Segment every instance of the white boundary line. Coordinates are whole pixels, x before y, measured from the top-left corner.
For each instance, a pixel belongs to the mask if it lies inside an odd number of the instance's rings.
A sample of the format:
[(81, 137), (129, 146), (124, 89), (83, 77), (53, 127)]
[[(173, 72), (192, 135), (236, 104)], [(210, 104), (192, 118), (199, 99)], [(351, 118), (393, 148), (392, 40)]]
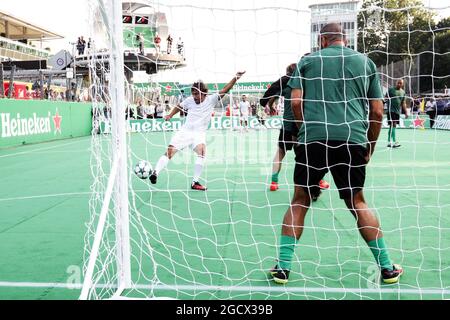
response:
[[(179, 291), (223, 291), (261, 293), (267, 292), (272, 293), (344, 293), (367, 294), (388, 294), (386, 293), (405, 294), (432, 295), (450, 295), (450, 289), (413, 289), (391, 288), (376, 288), (372, 289), (358, 288), (322, 288), (300, 287), (283, 287), (261, 286), (214, 286), (168, 285), (134, 285), (131, 289), (144, 290)], [(7, 288), (55, 288), (71, 290), (78, 290), (82, 288), (82, 283), (46, 283), (24, 282), (0, 282), (0, 287)], [(113, 288), (115, 286), (98, 285), (95, 287), (102, 288), (108, 287)]]
[[(40, 195), (6, 198), (0, 198), (0, 202), (4, 202), (22, 200), (29, 200), (45, 198), (66, 197), (89, 196), (93, 193), (91, 192), (77, 192), (73, 193), (47, 194)], [(189, 188), (184, 189), (146, 189), (134, 190), (134, 193), (158, 192), (161, 193), (171, 193), (175, 192), (180, 193), (197, 193), (199, 192), (194, 192)], [(396, 189), (399, 191), (419, 191), (424, 190), (432, 192), (433, 191), (438, 191), (445, 192), (450, 191), (450, 189), (444, 188), (438, 189), (426, 188), (420, 189), (408, 188), (406, 189)], [(234, 191), (239, 192), (265, 192), (269, 193), (269, 191), (264, 188), (256, 189), (252, 189), (233, 189)], [(211, 189), (206, 192), (211, 193), (224, 193), (229, 191), (229, 189)], [(289, 192), (293, 191), (293, 186), (287, 186), (285, 190)], [(376, 189), (370, 188), (366, 188), (367, 191), (379, 191)], [(271, 184), (262, 183), (266, 188)], [(330, 190), (335, 191), (335, 188)], [(132, 191), (128, 192), (132, 194)], [(446, 207), (446, 204), (442, 205)]]

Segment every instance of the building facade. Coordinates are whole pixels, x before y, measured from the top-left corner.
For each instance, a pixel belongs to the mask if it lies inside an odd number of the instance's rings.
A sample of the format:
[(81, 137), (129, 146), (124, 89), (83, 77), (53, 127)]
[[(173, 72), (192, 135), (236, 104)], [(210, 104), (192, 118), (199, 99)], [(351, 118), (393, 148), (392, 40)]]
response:
[(315, 4), (310, 6), (311, 14), (311, 53), (319, 50), (318, 36), (321, 28), (326, 24), (332, 22), (341, 23), (345, 31), (348, 42), (348, 47), (357, 50), (357, 18), (359, 1), (345, 1), (341, 2)]

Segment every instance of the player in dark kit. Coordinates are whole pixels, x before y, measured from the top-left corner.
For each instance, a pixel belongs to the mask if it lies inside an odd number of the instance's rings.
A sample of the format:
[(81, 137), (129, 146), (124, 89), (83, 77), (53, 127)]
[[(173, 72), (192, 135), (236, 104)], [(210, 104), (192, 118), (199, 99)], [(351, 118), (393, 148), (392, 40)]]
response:
[[(270, 189), (272, 191), (277, 191), (279, 188), (279, 174), (281, 170), (281, 164), (288, 150), (292, 150), (297, 143), (298, 127), (291, 109), (291, 88), (287, 85), (298, 64), (293, 63), (286, 68), (286, 75), (275, 81), (265, 93), (263, 97), (260, 101), (261, 106), (264, 107), (268, 104), (272, 105), (273, 101), (280, 96), (284, 96), (284, 103), (283, 122), (278, 141), (278, 147), (273, 162), (272, 179)], [(319, 183), (320, 189), (329, 189), (329, 183), (322, 179)], [(318, 193), (313, 199), (315, 201), (318, 197)]]

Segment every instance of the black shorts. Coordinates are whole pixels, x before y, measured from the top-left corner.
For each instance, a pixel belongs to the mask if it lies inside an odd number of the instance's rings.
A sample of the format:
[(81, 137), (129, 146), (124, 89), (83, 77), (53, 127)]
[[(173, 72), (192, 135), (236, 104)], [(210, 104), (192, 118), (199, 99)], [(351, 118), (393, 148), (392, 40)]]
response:
[(393, 112), (388, 112), (387, 116), (388, 122), (389, 126), (390, 125), (394, 123), (398, 125), (399, 125), (400, 121), (400, 114)]
[(294, 146), (298, 143), (297, 141), (298, 129), (295, 124), (296, 129), (292, 130), (285, 130), (283, 126), (282, 129), (281, 127), (278, 141), (278, 145), (280, 149), (284, 150), (285, 153), (290, 150), (292, 150)]
[(365, 181), (366, 169), (367, 162), (365, 158), (367, 154), (367, 149), (360, 145), (339, 141), (318, 141), (305, 144), (300, 144), (295, 148), (296, 158), (296, 163), (294, 175), (294, 181), (296, 185), (301, 187), (312, 196), (316, 196), (320, 193), (319, 182), (329, 170), (339, 191), (340, 199), (348, 199), (363, 189)]

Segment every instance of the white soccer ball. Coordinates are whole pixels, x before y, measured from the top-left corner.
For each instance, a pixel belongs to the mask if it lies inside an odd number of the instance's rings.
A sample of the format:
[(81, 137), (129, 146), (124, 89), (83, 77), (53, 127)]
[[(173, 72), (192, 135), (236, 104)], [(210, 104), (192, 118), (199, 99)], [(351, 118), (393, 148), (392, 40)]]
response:
[(134, 171), (134, 173), (141, 179), (148, 179), (153, 170), (151, 165), (148, 161), (144, 160), (142, 160), (135, 166)]

